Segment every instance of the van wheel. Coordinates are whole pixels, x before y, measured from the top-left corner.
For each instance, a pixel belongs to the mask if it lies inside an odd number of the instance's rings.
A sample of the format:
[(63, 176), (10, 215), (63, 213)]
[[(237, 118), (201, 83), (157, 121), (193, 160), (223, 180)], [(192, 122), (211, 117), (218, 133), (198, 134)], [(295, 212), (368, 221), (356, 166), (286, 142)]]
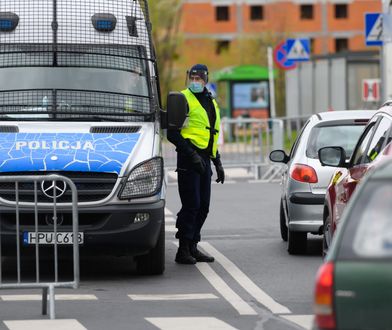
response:
[(280, 231), (283, 242), (288, 240), (288, 229), (286, 223), (286, 219), (284, 210), (283, 205), (283, 200), (281, 200), (280, 207)]
[(322, 253), (323, 259), (327, 255), (329, 248), (331, 244), (332, 239), (332, 235), (331, 228), (332, 230), (330, 217), (328, 214), (324, 222), (323, 231)]
[(299, 254), (303, 254), (306, 252), (307, 242), (307, 233), (305, 232), (297, 232), (290, 230), (288, 230), (288, 253), (294, 255)]
[(137, 266), (137, 270), (138, 274), (143, 275), (159, 275), (163, 274), (165, 267), (165, 225), (163, 221), (160, 231), (157, 243), (155, 247), (146, 254), (136, 258)]

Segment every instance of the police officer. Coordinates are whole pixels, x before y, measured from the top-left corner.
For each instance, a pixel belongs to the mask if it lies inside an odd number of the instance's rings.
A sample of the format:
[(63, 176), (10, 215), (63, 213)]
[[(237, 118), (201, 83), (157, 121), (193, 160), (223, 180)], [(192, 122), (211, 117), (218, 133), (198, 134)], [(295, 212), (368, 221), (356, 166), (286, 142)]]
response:
[(224, 183), (225, 176), (217, 146), (220, 124), (220, 114), (218, 105), (205, 86), (208, 81), (208, 69), (206, 65), (196, 63), (187, 73), (187, 88), (181, 92), (186, 98), (189, 110), (187, 119), (182, 130), (168, 130), (167, 137), (176, 147), (177, 155), (177, 164), (178, 186), (182, 206), (177, 215), (176, 226), (178, 230), (175, 237), (179, 239), (179, 247), (175, 259), (178, 264), (194, 264), (198, 262), (213, 262), (214, 258), (199, 251), (197, 245), (201, 238), (200, 231), (208, 215), (211, 192), (211, 160), (215, 166), (217, 174), (217, 182)]

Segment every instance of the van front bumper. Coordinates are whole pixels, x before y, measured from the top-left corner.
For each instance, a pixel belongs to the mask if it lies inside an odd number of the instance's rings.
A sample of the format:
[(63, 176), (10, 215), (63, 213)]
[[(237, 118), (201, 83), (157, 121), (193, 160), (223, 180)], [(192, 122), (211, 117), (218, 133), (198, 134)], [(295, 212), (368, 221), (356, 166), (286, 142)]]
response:
[[(84, 206), (78, 209), (79, 231), (84, 233), (84, 242), (80, 246), (80, 253), (90, 255), (143, 255), (156, 246), (161, 227), (164, 223), (164, 214), (165, 200), (160, 200), (155, 203), (118, 205), (108, 205), (89, 207)], [(3, 256), (7, 250), (15, 248), (16, 226), (15, 208), (0, 206)], [(63, 209), (59, 206), (57, 211), (60, 222), (57, 226), (57, 232), (72, 232), (71, 208)], [(20, 209), (20, 235), (27, 231), (35, 231), (33, 210)], [(51, 222), (53, 210), (47, 208), (39, 211), (38, 215), (39, 231), (48, 232), (53, 232), (54, 228)], [(21, 245), (24, 250), (33, 249), (34, 245)], [(72, 246), (58, 246), (62, 249), (66, 249)]]

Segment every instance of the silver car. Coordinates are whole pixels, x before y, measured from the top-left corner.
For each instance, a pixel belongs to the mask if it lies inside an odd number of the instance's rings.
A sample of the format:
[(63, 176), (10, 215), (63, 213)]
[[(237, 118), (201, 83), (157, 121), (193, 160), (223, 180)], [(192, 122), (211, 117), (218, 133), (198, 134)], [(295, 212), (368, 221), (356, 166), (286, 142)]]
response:
[(322, 235), (323, 231), (323, 208), (326, 189), (336, 168), (322, 166), (318, 158), (318, 150), (325, 146), (342, 146), (346, 151), (349, 158), (365, 125), (374, 113), (374, 111), (358, 110), (325, 112), (312, 115), (306, 122), (293, 145), (289, 155), (282, 150), (275, 150), (270, 153), (270, 161), (287, 164), (282, 176), (282, 193), (280, 205), (280, 227), (282, 239), (288, 242), (288, 254), (300, 254), (306, 252), (307, 240), (307, 233)]

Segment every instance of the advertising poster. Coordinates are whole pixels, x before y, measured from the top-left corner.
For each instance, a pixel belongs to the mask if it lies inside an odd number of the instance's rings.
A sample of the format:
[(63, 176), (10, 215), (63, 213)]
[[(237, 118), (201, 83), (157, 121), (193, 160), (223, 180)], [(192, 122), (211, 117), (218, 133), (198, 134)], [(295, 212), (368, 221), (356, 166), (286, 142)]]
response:
[(262, 81), (258, 82), (237, 83), (233, 84), (233, 109), (264, 109), (269, 107), (268, 81)]

